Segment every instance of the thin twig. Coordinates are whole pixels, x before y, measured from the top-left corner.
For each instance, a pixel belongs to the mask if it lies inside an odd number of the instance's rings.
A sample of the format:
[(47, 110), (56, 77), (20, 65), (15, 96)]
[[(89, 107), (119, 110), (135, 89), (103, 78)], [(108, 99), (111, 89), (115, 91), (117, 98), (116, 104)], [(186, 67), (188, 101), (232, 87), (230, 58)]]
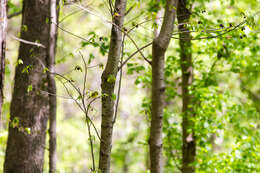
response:
[(112, 2), (112, 0), (108, 0), (109, 7), (111, 16), (113, 16), (113, 12), (114, 10)]
[(16, 12), (8, 15), (7, 18), (10, 19), (14, 17), (19, 16), (21, 13), (22, 15), (22, 10), (17, 12)]
[(62, 18), (59, 22), (60, 25), (63, 21), (64, 23), (64, 20), (71, 16), (80, 12), (82, 11), (80, 10), (76, 10), (67, 15)]
[(45, 93), (49, 95), (51, 95), (59, 97), (64, 99), (73, 100), (71, 97), (62, 96), (52, 93), (42, 90), (40, 90), (40, 92)]
[(120, 28), (119, 26), (112, 22), (108, 20), (103, 18), (103, 17), (98, 15), (94, 13), (88, 9), (80, 5), (76, 4), (74, 4), (74, 5), (87, 12), (101, 19), (106, 23), (109, 23), (113, 25), (123, 33), (127, 36), (137, 49), (141, 55), (144, 59), (146, 61), (150, 64), (152, 63), (147, 59), (139, 48), (135, 41), (132, 38), (124, 28)]
[(83, 38), (83, 37), (73, 33), (61, 27), (56, 23), (54, 23), (59, 29), (75, 37), (87, 42), (91, 42), (87, 39)]
[[(119, 82), (118, 87), (117, 98), (115, 106), (115, 109), (114, 118), (112, 122), (114, 124), (116, 121), (118, 110), (119, 102), (120, 98), (120, 94), (121, 88), (122, 78), (123, 68), (121, 68), (120, 71)], [(121, 58), (120, 62), (122, 66), (122, 64), (124, 55), (124, 49), (125, 35), (123, 35), (123, 39), (121, 45)]]
[(118, 71), (121, 70), (124, 65), (133, 57), (138, 53), (139, 53), (139, 50), (142, 50), (152, 45), (152, 42), (151, 42), (146, 45), (142, 47), (138, 50), (133, 53), (123, 62), (120, 63), (122, 64), (118, 67)]
[(220, 34), (213, 36), (208, 36), (196, 38), (183, 38), (179, 37), (181, 38), (175, 37), (172, 36), (173, 39), (178, 39), (185, 40), (189, 39), (190, 40), (195, 40), (210, 39), (217, 38), (226, 34), (235, 30), (243, 25), (248, 21), (245, 20), (243, 21), (231, 29), (224, 32)]
[(149, 63), (151, 65), (152, 64), (151, 61), (150, 61), (146, 58), (141, 50), (138, 46), (137, 44), (129, 34), (125, 31), (123, 31), (125, 30), (118, 27), (121, 31), (122, 32), (127, 36), (134, 45), (138, 51), (145, 61)]
[(104, 18), (103, 16), (96, 14), (90, 10), (83, 6), (78, 4), (74, 3), (74, 5), (84, 11), (88, 12), (90, 14), (99, 18), (106, 23), (108, 23), (112, 24), (112, 22)]
[(88, 72), (88, 68), (85, 60), (80, 50), (79, 53), (80, 54), (84, 64), (84, 75), (83, 90), (83, 101), (84, 99), (85, 95), (86, 91), (85, 93), (86, 88), (87, 76)]
[(34, 42), (29, 41), (16, 37), (12, 35), (7, 35), (9, 36), (13, 39), (26, 44), (33, 45), (37, 46), (38, 47), (46, 48), (47, 47), (42, 44)]
[[(86, 119), (88, 130), (89, 137), (91, 150), (92, 164), (92, 171), (95, 171), (95, 161), (94, 152), (93, 141), (92, 137), (91, 132), (89, 121), (89, 119)], [(91, 101), (90, 101), (87, 107), (86, 113), (86, 117), (89, 117), (88, 113), (92, 103), (98, 98), (95, 98)]]

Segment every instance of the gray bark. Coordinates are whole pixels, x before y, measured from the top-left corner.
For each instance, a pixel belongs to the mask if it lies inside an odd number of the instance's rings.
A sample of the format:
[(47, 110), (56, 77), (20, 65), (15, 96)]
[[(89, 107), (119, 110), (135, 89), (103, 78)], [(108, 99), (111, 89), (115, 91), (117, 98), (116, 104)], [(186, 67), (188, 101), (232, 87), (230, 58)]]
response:
[(162, 152), (162, 122), (164, 106), (164, 93), (165, 89), (164, 78), (164, 63), (165, 53), (168, 47), (172, 34), (174, 26), (177, 3), (177, 0), (167, 0), (163, 22), (159, 35), (154, 39), (152, 49), (152, 116), (150, 134), (149, 146), (150, 150), (151, 173), (163, 173)]
[[(195, 168), (193, 164), (195, 160), (196, 154), (196, 141), (194, 132), (192, 129), (194, 125), (193, 121), (191, 120), (194, 115), (191, 105), (192, 105), (192, 95), (189, 94), (189, 88), (192, 84), (193, 76), (192, 50), (191, 43), (191, 37), (189, 29), (185, 23), (189, 23), (190, 13), (188, 9), (186, 8), (187, 4), (187, 0), (181, 0), (178, 6), (177, 15), (179, 26), (179, 30), (180, 34), (179, 35), (181, 39), (179, 40), (180, 48), (181, 65), (182, 73), (182, 101), (183, 105), (182, 110), (183, 115), (182, 122), (182, 140), (183, 144), (182, 149), (182, 173), (195, 173)], [(191, 130), (193, 132), (188, 132)]]
[[(43, 170), (45, 142), (47, 123), (49, 112), (49, 99), (48, 94), (42, 93), (41, 91), (47, 91), (48, 87), (47, 73), (43, 73), (44, 68), (47, 64), (47, 50), (44, 48), (21, 42), (19, 50), (19, 58), (24, 62), (17, 65), (15, 73), (14, 87), (11, 104), (9, 129), (4, 168), (4, 173), (41, 173)], [(47, 47), (49, 40), (49, 24), (45, 21), (49, 19), (49, 0), (23, 0), (23, 9), (21, 33), (21, 39), (27, 40), (33, 42), (37, 41)]]
[(101, 134), (100, 150), (99, 159), (99, 168), (102, 173), (110, 173), (110, 159), (112, 144), (113, 123), (114, 113), (114, 100), (111, 98), (114, 93), (115, 80), (108, 80), (108, 79), (113, 77), (115, 79), (117, 75), (121, 49), (122, 39), (122, 35), (121, 28), (123, 25), (127, 0), (115, 0), (115, 9), (114, 14), (116, 13), (119, 15), (113, 15), (113, 23), (112, 27), (111, 36), (110, 46), (109, 50), (107, 63), (102, 75), (102, 81), (101, 85), (102, 91), (102, 111)]
[(5, 58), (6, 42), (7, 24), (7, 1), (5, 0), (1, 0), (0, 7), (0, 126), (1, 128), (1, 123), (2, 109), (3, 101), (4, 93), (3, 95), (4, 83), (5, 65)]
[(53, 73), (55, 72), (55, 56), (56, 52), (57, 32), (57, 28), (56, 24), (58, 23), (59, 4), (59, 0), (50, 0), (50, 25), (48, 55), (48, 60), (47, 58), (48, 68), (49, 72), (47, 73), (49, 88), (48, 86), (49, 98), (49, 137), (50, 135), (49, 144), (49, 173), (55, 173), (56, 171), (57, 154), (56, 151), (56, 110), (57, 106), (56, 89), (55, 77)]

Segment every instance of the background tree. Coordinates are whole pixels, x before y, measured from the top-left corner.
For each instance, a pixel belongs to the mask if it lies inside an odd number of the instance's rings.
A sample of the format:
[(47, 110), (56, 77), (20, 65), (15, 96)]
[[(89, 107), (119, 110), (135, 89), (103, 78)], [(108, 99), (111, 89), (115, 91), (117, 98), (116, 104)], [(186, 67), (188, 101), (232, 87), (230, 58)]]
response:
[(7, 25), (7, 2), (6, 0), (2, 0), (0, 4), (0, 128), (2, 124), (1, 120), (2, 112), (3, 99), (4, 95), (3, 90), (4, 84), (5, 66), (5, 61), (6, 43)]
[(165, 12), (164, 17), (161, 29), (159, 35), (154, 39), (152, 47), (152, 104), (151, 113), (152, 117), (151, 121), (150, 134), (149, 144), (151, 172), (154, 173), (162, 173), (163, 171), (162, 145), (162, 128), (163, 120), (162, 122), (164, 107), (164, 93), (165, 89), (164, 78), (164, 65), (165, 53), (168, 47), (171, 37), (175, 20), (176, 9), (178, 1), (174, 0), (166, 0)]
[[(47, 65), (47, 52), (46, 48), (38, 47), (34, 45), (21, 42), (19, 52), (18, 61), (15, 74), (15, 81), (13, 95), (11, 105), (11, 112), (7, 145), (4, 167), (4, 173), (15, 172), (32, 172), (39, 173), (43, 171), (45, 144), (45, 140), (48, 116), (49, 116), (49, 99), (48, 94), (41, 92), (48, 90), (48, 82), (47, 75), (44, 71), (44, 69)], [(50, 20), (49, 15), (49, 9), (50, 5), (48, 0), (43, 1), (37, 0), (38, 1), (25, 0), (23, 3), (23, 10), (21, 30), (21, 39), (28, 41), (41, 43), (44, 47), (48, 47), (49, 41), (49, 25), (48, 21)]]
[(50, 135), (49, 144), (49, 172), (51, 173), (55, 173), (56, 171), (57, 154), (56, 149), (56, 137), (57, 139), (56, 130), (56, 122), (57, 102), (56, 93), (57, 95), (56, 89), (56, 85), (54, 73), (55, 73), (55, 59), (56, 51), (57, 33), (57, 29), (59, 13), (59, 0), (50, 0), (50, 4), (49, 8), (50, 14), (50, 25), (49, 38), (48, 49), (47, 64), (48, 70), (47, 75), (48, 81), (49, 103), (49, 137)]
[(118, 68), (119, 63), (122, 44), (122, 34), (124, 19), (126, 11), (125, 12), (127, 0), (116, 0), (113, 9), (111, 4), (112, 26), (110, 44), (108, 55), (107, 63), (104, 70), (102, 74), (102, 80), (101, 84), (102, 92), (102, 111), (101, 134), (100, 148), (99, 161), (99, 168), (102, 173), (110, 173), (110, 162), (112, 143), (113, 130), (113, 126), (115, 122), (114, 99), (115, 95), (114, 90)]
[(180, 56), (180, 60), (182, 75), (182, 117), (183, 115), (182, 122), (182, 173), (191, 173), (195, 172), (195, 168), (193, 162), (194, 164), (196, 153), (196, 139), (193, 128), (194, 126), (193, 120), (192, 120), (195, 115), (192, 109), (193, 102), (194, 102), (190, 91), (192, 86), (193, 78), (193, 72), (192, 53), (191, 36), (190, 31), (188, 27), (190, 21), (190, 17), (191, 13), (187, 7), (187, 0), (181, 0), (178, 4), (177, 13), (179, 34)]

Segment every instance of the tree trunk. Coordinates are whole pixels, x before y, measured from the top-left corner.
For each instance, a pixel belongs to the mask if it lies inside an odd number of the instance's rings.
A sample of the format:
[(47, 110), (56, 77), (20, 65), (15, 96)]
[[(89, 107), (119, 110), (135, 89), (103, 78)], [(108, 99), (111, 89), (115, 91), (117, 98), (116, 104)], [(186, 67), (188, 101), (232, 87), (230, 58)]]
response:
[(183, 104), (182, 111), (183, 115), (182, 126), (183, 135), (182, 139), (183, 143), (182, 150), (182, 173), (195, 173), (195, 167), (193, 164), (195, 160), (196, 152), (196, 144), (195, 137), (194, 133), (192, 129), (194, 124), (191, 119), (194, 115), (191, 108), (192, 102), (192, 97), (189, 93), (189, 88), (192, 84), (193, 76), (192, 51), (191, 44), (191, 37), (189, 29), (185, 23), (189, 23), (190, 13), (188, 9), (186, 8), (187, 4), (187, 0), (181, 0), (178, 6), (177, 15), (179, 25), (180, 39), (179, 41), (180, 45), (181, 68), (182, 70), (182, 100)]
[(47, 60), (49, 72), (47, 73), (49, 88), (48, 86), (49, 98), (49, 137), (50, 135), (49, 144), (49, 173), (55, 173), (56, 171), (56, 163), (57, 159), (56, 148), (56, 109), (57, 105), (56, 92), (56, 88), (55, 77), (53, 74), (55, 71), (55, 56), (56, 52), (57, 32), (57, 28), (56, 24), (58, 23), (59, 4), (59, 0), (50, 0), (50, 25), (48, 54), (48, 58)]
[[(45, 145), (46, 129), (49, 112), (49, 99), (48, 94), (43, 93), (40, 91), (47, 91), (48, 87), (47, 73), (43, 73), (44, 68), (47, 64), (47, 50), (44, 48), (35, 46), (35, 45), (23, 43), (21, 41), (19, 51), (19, 59), (23, 61), (16, 66), (14, 89), (11, 104), (11, 114), (10, 121), (4, 168), (4, 173), (41, 173), (43, 169)], [(49, 25), (47, 21), (49, 20), (49, 0), (23, 0), (23, 11), (21, 31), (21, 38), (33, 42), (38, 42), (48, 47), (49, 37)]]
[(6, 42), (7, 24), (7, 4), (6, 0), (1, 0), (0, 9), (0, 129), (1, 127), (1, 117), (2, 113), (3, 97), (4, 97), (3, 93), (4, 83), (5, 65), (5, 58)]
[(175, 20), (176, 9), (177, 5), (177, 0), (167, 0), (163, 22), (159, 35), (154, 39), (152, 47), (152, 116), (150, 134), (150, 141), (149, 139), (151, 169), (151, 173), (163, 173), (162, 152), (162, 122), (164, 106), (164, 93), (165, 89), (164, 78), (164, 63), (165, 53), (168, 47), (171, 37)]
[(110, 173), (110, 159), (112, 144), (113, 123), (114, 113), (114, 102), (113, 97), (114, 91), (115, 81), (117, 74), (120, 57), (121, 48), (122, 40), (122, 32), (120, 31), (123, 25), (125, 13), (126, 3), (127, 0), (115, 0), (115, 10), (113, 16), (113, 22), (111, 34), (111, 38), (109, 51), (107, 63), (102, 75), (102, 81), (101, 85), (102, 91), (102, 111), (101, 134), (100, 150), (99, 161), (99, 168), (102, 173)]

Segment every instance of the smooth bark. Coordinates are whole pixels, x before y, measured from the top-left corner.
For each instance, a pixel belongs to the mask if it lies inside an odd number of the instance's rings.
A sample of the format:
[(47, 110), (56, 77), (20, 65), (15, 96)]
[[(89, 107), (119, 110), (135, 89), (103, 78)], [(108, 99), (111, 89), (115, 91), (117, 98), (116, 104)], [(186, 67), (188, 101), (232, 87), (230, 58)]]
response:
[(182, 113), (183, 116), (182, 121), (182, 140), (183, 144), (182, 149), (182, 173), (195, 173), (195, 168), (194, 163), (196, 155), (196, 143), (194, 131), (192, 129), (194, 124), (191, 117), (195, 116), (192, 109), (192, 96), (189, 92), (189, 88), (192, 84), (193, 76), (192, 51), (191, 44), (191, 37), (187, 23), (189, 23), (190, 15), (190, 11), (186, 8), (187, 4), (187, 0), (181, 0), (178, 6), (177, 15), (179, 26), (179, 30), (180, 34), (179, 35), (181, 39), (179, 40), (180, 48), (181, 65), (182, 73), (182, 104), (183, 102)]
[(6, 43), (7, 25), (7, 1), (5, 0), (1, 0), (0, 7), (0, 128), (1, 126), (2, 108), (3, 103), (3, 99), (4, 95), (3, 96), (4, 83), (5, 65), (5, 57)]
[(165, 53), (168, 47), (170, 41), (174, 26), (177, 3), (177, 0), (167, 0), (163, 22), (159, 35), (154, 39), (152, 47), (152, 114), (150, 134), (149, 147), (150, 153), (151, 173), (162, 173), (163, 171), (162, 145), (162, 122), (164, 106), (164, 93), (165, 89), (164, 78), (164, 65)]
[[(42, 72), (47, 65), (47, 50), (44, 48), (21, 42), (20, 45), (18, 58), (23, 61), (16, 66), (13, 92), (11, 104), (9, 128), (8, 138), (6, 152), (4, 167), (4, 173), (39, 173), (43, 172), (44, 155), (45, 147), (45, 142), (47, 123), (49, 112), (49, 99), (48, 95), (40, 91), (48, 91), (48, 83), (47, 74)], [(27, 40), (31, 42), (38, 42), (48, 47), (49, 37), (49, 23), (47, 22), (49, 18), (49, 0), (23, 0), (23, 10), (21, 32), (21, 39)]]
[(122, 43), (122, 32), (121, 32), (124, 20), (126, 5), (126, 0), (116, 0), (114, 5), (115, 9), (113, 16), (113, 22), (111, 34), (110, 46), (109, 50), (107, 63), (102, 75), (102, 81), (101, 85), (102, 91), (102, 111), (101, 134), (100, 150), (99, 159), (99, 168), (102, 173), (110, 173), (110, 159), (112, 144), (112, 140), (114, 113), (114, 106), (115, 104), (113, 98), (115, 84), (115, 80), (117, 75), (121, 49)]
[(53, 74), (55, 71), (55, 56), (56, 52), (57, 32), (57, 28), (56, 24), (58, 23), (59, 3), (59, 0), (50, 0), (50, 25), (48, 55), (47, 61), (48, 69), (48, 84), (49, 100), (49, 137), (50, 135), (49, 144), (49, 173), (55, 173), (56, 171), (57, 154), (56, 151), (56, 110), (57, 106), (56, 89), (55, 77)]

